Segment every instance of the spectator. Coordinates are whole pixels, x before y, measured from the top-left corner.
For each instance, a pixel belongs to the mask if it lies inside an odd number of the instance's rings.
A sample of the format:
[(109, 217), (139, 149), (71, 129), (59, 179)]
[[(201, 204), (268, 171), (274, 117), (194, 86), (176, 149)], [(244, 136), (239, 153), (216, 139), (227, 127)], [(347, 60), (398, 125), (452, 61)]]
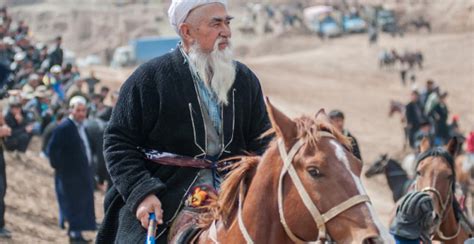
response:
[(88, 112), (89, 118), (96, 118), (97, 114), (100, 110), (103, 110), (105, 106), (103, 103), (103, 97), (99, 94), (93, 94), (89, 97), (91, 97), (91, 101), (88, 108)]
[[(11, 233), (5, 226), (5, 218), (4, 220), (5, 212), (5, 203), (4, 198), (6, 193), (7, 183), (6, 176), (5, 161), (3, 151), (3, 146), (4, 145), (0, 144), (0, 238), (11, 238)], [(0, 113), (0, 140), (11, 135), (11, 129), (6, 125), (3, 117), (3, 113)]]
[(105, 99), (107, 97), (110, 90), (110, 88), (106, 86), (102, 86), (100, 90), (100, 93), (99, 94)]
[[(95, 91), (95, 85), (99, 83), (101, 81), (95, 77), (95, 75), (94, 71), (91, 71), (90, 73), (90, 77), (86, 78), (86, 82), (88, 86), (88, 94), (90, 95), (94, 93)], [(105, 99), (105, 96), (104, 97)]]
[(55, 49), (51, 52), (49, 56), (50, 62), (50, 68), (56, 65), (62, 66), (63, 60), (63, 50), (61, 46), (62, 42), (62, 38), (61, 36), (57, 36), (55, 40)]
[(34, 73), (33, 73), (29, 75), (28, 79), (28, 83), (26, 84), (22, 87), (22, 91), (26, 93), (33, 93), (40, 84), (40, 78), (38, 74)]
[(50, 68), (50, 72), (46, 74), (43, 78), (43, 82), (48, 88), (52, 87), (54, 92), (56, 93), (60, 101), (64, 101), (65, 100), (65, 96), (62, 84), (62, 71), (61, 66), (57, 65), (54, 66)]
[(360, 149), (357, 140), (348, 130), (344, 128), (344, 123), (345, 117), (341, 110), (333, 110), (329, 113), (329, 117), (331, 120), (331, 122), (336, 129), (346, 136), (351, 140), (352, 152), (355, 157), (362, 161), (362, 159)]
[(82, 235), (82, 231), (92, 230), (96, 229), (94, 206), (94, 186), (91, 165), (92, 155), (88, 137), (86, 134), (83, 123), (86, 118), (87, 108), (86, 99), (79, 96), (72, 98), (69, 104), (71, 114), (68, 118), (61, 122), (54, 130), (48, 145), (48, 154), (51, 165), (55, 171), (55, 183), (57, 198), (59, 205), (59, 225), (64, 228), (64, 223), (68, 221), (69, 227), (68, 234), (71, 243), (88, 243)]
[(86, 94), (82, 91), (83, 89), (84, 81), (85, 80), (79, 77), (76, 77), (75, 76), (73, 85), (67, 89), (66, 94), (66, 98), (68, 102), (72, 97), (77, 96), (87, 97), (86, 96)]
[(104, 106), (104, 109), (103, 109), (99, 111), (98, 110), (97, 117), (104, 121), (108, 122), (110, 120), (112, 113), (113, 109), (115, 106), (116, 105), (119, 94), (117, 91), (111, 94), (111, 106)]
[(44, 128), (51, 122), (52, 116), (52, 112), (50, 108), (50, 97), (51, 95), (49, 90), (45, 86), (41, 85), (42, 86), (38, 86), (33, 94), (34, 97), (24, 106), (25, 110), (31, 112), (37, 125), (35, 127), (35, 134), (41, 134)]
[(435, 89), (434, 81), (430, 79), (426, 81), (426, 87), (424, 91), (420, 93), (420, 100), (423, 106), (424, 107), (430, 95)]
[(23, 109), (18, 97), (13, 96), (9, 98), (9, 109), (5, 117), (5, 123), (10, 127), (12, 131), (10, 136), (6, 137), (5, 142), (5, 148), (9, 151), (14, 151), (19, 159), (24, 162), (28, 160), (25, 154), (32, 136), (33, 124), (27, 113)]

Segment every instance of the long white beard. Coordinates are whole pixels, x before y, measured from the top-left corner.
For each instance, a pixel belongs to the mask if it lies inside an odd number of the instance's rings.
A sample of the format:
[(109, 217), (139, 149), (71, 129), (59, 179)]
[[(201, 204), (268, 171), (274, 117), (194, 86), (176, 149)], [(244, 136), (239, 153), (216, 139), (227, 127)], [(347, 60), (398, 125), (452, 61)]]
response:
[(192, 65), (192, 67), (198, 74), (200, 78), (204, 81), (205, 85), (215, 93), (219, 101), (225, 105), (228, 105), (228, 92), (234, 82), (236, 74), (236, 69), (233, 60), (233, 54), (230, 45), (223, 50), (219, 50), (218, 45), (221, 39), (218, 39), (215, 44), (212, 53), (204, 53), (200, 48), (198, 42), (192, 45), (188, 54), (189, 60)]

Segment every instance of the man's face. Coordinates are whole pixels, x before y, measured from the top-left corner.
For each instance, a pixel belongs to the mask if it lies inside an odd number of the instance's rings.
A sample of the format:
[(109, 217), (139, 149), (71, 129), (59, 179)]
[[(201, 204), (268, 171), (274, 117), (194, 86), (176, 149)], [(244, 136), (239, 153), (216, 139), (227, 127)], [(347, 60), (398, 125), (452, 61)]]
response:
[(339, 117), (335, 117), (330, 119), (331, 121), (331, 122), (335, 128), (341, 132), (343, 131), (344, 125), (344, 119)]
[(71, 116), (72, 115), (75, 121), (80, 122), (84, 121), (86, 117), (87, 113), (87, 109), (85, 105), (83, 104), (77, 104), (72, 108), (71, 112)]
[(223, 4), (215, 3), (213, 4), (207, 4), (199, 7), (192, 11), (189, 16), (190, 21), (193, 21), (193, 28), (191, 28), (190, 35), (199, 46), (203, 52), (212, 52), (216, 42), (219, 41), (218, 46), (219, 50), (223, 50), (229, 46), (231, 36), (230, 21), (232, 18), (228, 14)]
[(419, 97), (418, 98), (418, 94), (412, 93), (411, 96), (411, 101), (416, 102), (417, 102)]

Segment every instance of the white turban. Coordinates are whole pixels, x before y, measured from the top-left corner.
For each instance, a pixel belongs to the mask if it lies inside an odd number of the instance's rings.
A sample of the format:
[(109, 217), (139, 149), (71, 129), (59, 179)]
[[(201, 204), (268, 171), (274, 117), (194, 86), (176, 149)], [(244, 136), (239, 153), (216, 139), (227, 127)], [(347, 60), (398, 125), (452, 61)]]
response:
[(179, 25), (184, 22), (190, 11), (199, 6), (212, 3), (220, 3), (224, 5), (225, 6), (227, 6), (227, 0), (172, 0), (172, 2), (168, 12), (170, 23), (174, 30), (179, 34)]
[(71, 108), (75, 107), (75, 106), (80, 104), (81, 105), (87, 105), (87, 100), (82, 96), (78, 96), (80, 95), (72, 97), (69, 103), (69, 107)]

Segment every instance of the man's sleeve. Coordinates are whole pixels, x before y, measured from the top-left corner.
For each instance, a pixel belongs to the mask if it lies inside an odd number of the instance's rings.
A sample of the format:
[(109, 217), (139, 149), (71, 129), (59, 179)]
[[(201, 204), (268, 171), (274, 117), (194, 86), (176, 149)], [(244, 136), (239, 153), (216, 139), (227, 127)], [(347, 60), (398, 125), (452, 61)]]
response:
[(67, 142), (65, 144), (63, 138), (65, 133), (64, 132), (63, 127), (58, 127), (54, 130), (53, 130), (51, 138), (47, 146), (47, 154), (49, 158), (50, 162), (52, 168), (59, 170), (63, 168), (62, 152), (64, 149), (63, 147), (67, 146)]
[(271, 141), (272, 137), (268, 136), (261, 138), (262, 134), (271, 128), (270, 120), (269, 119), (264, 100), (263, 94), (260, 83), (257, 77), (251, 72), (251, 79), (253, 79), (253, 85), (252, 89), (253, 99), (251, 106), (252, 110), (250, 121), (250, 131), (247, 144), (248, 146), (248, 151), (262, 155), (265, 151), (269, 142)]
[(147, 196), (152, 193), (157, 193), (165, 188), (165, 186), (160, 179), (152, 177), (150, 173), (145, 166), (146, 162), (142, 153), (137, 150), (137, 146), (143, 146), (149, 133), (157, 121), (159, 104), (159, 100), (156, 85), (156, 81), (150, 79), (151, 68), (147, 69), (145, 66), (141, 66), (132, 74), (124, 84), (120, 92), (118, 101), (109, 124), (104, 133), (104, 153), (108, 170), (114, 184), (126, 203), (129, 210), (135, 213), (138, 206), (143, 200)]

